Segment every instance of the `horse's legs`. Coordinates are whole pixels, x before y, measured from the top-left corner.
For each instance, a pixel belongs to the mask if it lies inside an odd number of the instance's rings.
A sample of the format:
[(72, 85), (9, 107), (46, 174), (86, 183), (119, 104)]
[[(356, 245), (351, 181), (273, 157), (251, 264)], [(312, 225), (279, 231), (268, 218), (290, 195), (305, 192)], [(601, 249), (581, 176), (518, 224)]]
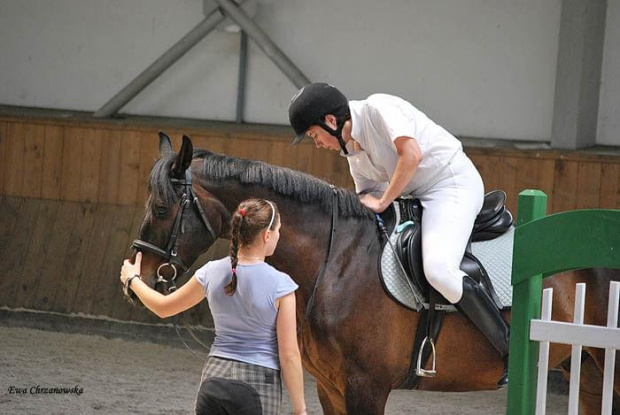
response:
[[(600, 414), (602, 402), (603, 374), (594, 360), (589, 354), (581, 364), (580, 390), (579, 395), (580, 407), (583, 415), (587, 415)], [(615, 392), (612, 414), (620, 413), (620, 396)], [(561, 369), (566, 379), (570, 381), (570, 373), (568, 369), (562, 366)]]
[(331, 387), (317, 382), (317, 391), (318, 395), (323, 411), (324, 415), (342, 415), (346, 414), (344, 398), (338, 391)]
[[(605, 350), (597, 348), (588, 348), (587, 351), (596, 364), (601, 374), (603, 373), (605, 364)], [(614, 390), (616, 395), (620, 395), (620, 365), (616, 364), (614, 370)], [(616, 352), (616, 362), (618, 362), (619, 354), (620, 353)]]
[(362, 373), (350, 373), (347, 382), (345, 394), (346, 409), (346, 413), (352, 415), (379, 415), (384, 414), (386, 402), (390, 392), (390, 388), (387, 382), (382, 382), (378, 381), (368, 374)]

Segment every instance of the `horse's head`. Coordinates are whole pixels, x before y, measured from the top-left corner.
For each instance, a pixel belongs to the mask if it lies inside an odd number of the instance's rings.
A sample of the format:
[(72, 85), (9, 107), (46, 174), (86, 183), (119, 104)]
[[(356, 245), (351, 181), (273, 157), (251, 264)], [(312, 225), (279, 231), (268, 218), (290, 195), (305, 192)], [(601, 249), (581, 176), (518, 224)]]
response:
[[(229, 231), (229, 214), (221, 202), (197, 184), (191, 170), (193, 147), (191, 141), (187, 136), (183, 136), (183, 143), (178, 154), (174, 152), (169, 137), (160, 131), (159, 158), (150, 175), (148, 186), (149, 195), (139, 236), (133, 243), (134, 257), (138, 251), (142, 252), (141, 280), (165, 295), (177, 288), (175, 282), (177, 277), (186, 272), (201, 253), (206, 251), (220, 236), (226, 236)], [(132, 300), (135, 295), (131, 293)]]

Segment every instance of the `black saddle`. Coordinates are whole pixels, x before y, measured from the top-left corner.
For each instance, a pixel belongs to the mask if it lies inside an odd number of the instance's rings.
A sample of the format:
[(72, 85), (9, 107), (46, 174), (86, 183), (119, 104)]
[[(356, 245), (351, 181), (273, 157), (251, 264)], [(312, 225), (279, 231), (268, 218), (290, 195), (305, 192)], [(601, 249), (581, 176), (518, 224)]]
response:
[[(513, 225), (513, 218), (510, 212), (505, 207), (506, 194), (500, 190), (495, 190), (485, 195), (483, 206), (475, 221), (474, 228), (460, 267), (464, 272), (480, 284), (491, 296), (500, 309), (501, 304), (497, 295), (494, 291), (489, 277), (484, 267), (471, 251), (471, 242), (490, 240), (498, 237), (507, 231)], [(428, 301), (430, 294), (430, 286), (424, 274), (421, 252), (422, 218), (422, 207), (419, 199), (398, 199), (401, 213), (401, 225), (406, 226), (399, 234), (395, 246), (399, 258), (413, 283)], [(445, 299), (439, 303), (448, 303)]]
[[(422, 214), (422, 207), (419, 199), (398, 199), (401, 214), (400, 223), (395, 223), (395, 213), (393, 205), (380, 216), (392, 231), (394, 226), (403, 226), (395, 244), (397, 254), (411, 281), (422, 295), (429, 307), (421, 310), (420, 319), (416, 332), (410, 366), (406, 376), (396, 388), (403, 389), (417, 389), (421, 376), (434, 376), (435, 361), (434, 348), (424, 347), (426, 340), (430, 339), (431, 344), (438, 339), (446, 310), (443, 306), (451, 303), (430, 286), (423, 271), (421, 248)], [(471, 242), (490, 240), (498, 237), (510, 229), (513, 223), (513, 217), (505, 206), (506, 194), (498, 189), (485, 195), (483, 206), (475, 221), (474, 228), (461, 264), (460, 269), (479, 283), (482, 288), (486, 290), (499, 308), (502, 306), (492, 286), (489, 276), (481, 262), (472, 254)], [(420, 367), (425, 367), (432, 353), (433, 359), (432, 371), (420, 371)]]

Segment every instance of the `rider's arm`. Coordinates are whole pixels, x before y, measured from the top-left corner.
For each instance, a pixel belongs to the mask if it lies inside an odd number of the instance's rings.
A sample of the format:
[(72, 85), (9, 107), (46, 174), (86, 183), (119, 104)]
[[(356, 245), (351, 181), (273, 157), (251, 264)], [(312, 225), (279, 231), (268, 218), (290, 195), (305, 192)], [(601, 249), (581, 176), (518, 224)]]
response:
[[(146, 307), (161, 318), (164, 318), (175, 315), (188, 309), (199, 303), (204, 297), (204, 291), (202, 286), (194, 275), (189, 281), (176, 291), (169, 295), (165, 296), (151, 288), (139, 278), (132, 278), (130, 287)], [(142, 254), (138, 253), (133, 264), (128, 260), (125, 260), (121, 269), (120, 282), (124, 284), (126, 280), (134, 275), (140, 275)]]
[(286, 387), (292, 402), (295, 414), (306, 414), (306, 409), (304, 396), (303, 373), (299, 348), (297, 341), (296, 316), (296, 301), (294, 293), (290, 293), (277, 300), (277, 305), (279, 309), (276, 322), (276, 326), (278, 345), (278, 350), (282, 375)]
[(416, 140), (411, 137), (402, 136), (395, 139), (394, 142), (399, 156), (397, 166), (389, 185), (379, 200), (381, 210), (385, 210), (395, 199), (401, 196), (403, 191), (415, 174), (422, 159), (422, 154), (419, 146)]

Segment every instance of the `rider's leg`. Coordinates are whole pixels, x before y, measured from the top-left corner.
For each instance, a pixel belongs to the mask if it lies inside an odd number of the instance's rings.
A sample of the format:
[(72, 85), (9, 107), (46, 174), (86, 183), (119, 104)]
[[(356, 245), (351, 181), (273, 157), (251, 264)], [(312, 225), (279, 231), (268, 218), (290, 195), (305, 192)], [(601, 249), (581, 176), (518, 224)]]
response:
[(482, 205), (483, 197), (483, 185), (479, 175), (475, 169), (470, 168), (470, 163), (468, 159), (449, 167), (451, 174), (437, 183), (420, 197), (424, 209), (422, 217), (422, 243), (424, 270), (429, 283), (460, 310), (474, 324), (499, 352), (505, 363), (505, 372), (497, 385), (502, 386), (507, 382), (507, 364), (509, 328), (492, 299), (470, 278), (460, 270), (460, 264), (472, 231), (475, 219)]
[(498, 387), (504, 387), (508, 382), (507, 374), (508, 366), (509, 342), (509, 326), (502, 317), (496, 305), (486, 292), (472, 279), (468, 276), (463, 277), (463, 295), (459, 302), (455, 303), (456, 308), (472, 321), (481, 332), (485, 336), (501, 355), (504, 361), (504, 369), (501, 377), (498, 383)]

